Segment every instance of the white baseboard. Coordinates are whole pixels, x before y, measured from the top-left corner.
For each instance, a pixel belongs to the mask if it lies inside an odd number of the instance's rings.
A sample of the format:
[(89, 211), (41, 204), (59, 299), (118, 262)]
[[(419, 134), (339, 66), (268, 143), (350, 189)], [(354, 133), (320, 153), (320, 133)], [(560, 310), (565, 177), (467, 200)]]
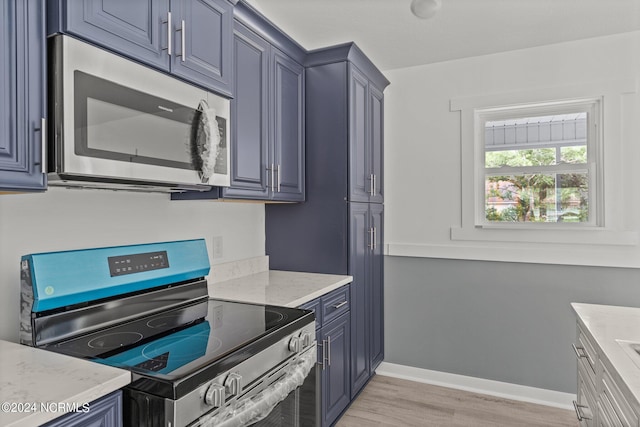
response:
[(537, 388), (502, 382), (418, 368), (386, 362), (382, 362), (376, 370), (377, 375), (387, 376), (435, 385), (510, 399), (565, 409), (573, 410), (573, 401), (577, 398), (573, 394)]

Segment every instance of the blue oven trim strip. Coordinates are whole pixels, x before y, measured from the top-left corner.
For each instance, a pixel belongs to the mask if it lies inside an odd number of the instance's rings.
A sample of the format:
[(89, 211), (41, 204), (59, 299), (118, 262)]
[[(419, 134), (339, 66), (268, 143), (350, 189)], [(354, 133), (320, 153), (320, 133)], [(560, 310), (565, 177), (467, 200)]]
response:
[[(179, 241), (68, 251), (34, 254), (22, 256), (22, 262), (28, 262), (33, 290), (33, 312), (45, 311), (149, 289), (161, 286), (204, 277), (210, 272), (210, 265), (205, 239)], [(146, 254), (165, 251), (168, 265), (161, 268), (112, 276), (113, 267), (110, 271), (109, 257), (120, 259), (129, 255)], [(87, 289), (87, 283), (91, 283), (91, 289)]]

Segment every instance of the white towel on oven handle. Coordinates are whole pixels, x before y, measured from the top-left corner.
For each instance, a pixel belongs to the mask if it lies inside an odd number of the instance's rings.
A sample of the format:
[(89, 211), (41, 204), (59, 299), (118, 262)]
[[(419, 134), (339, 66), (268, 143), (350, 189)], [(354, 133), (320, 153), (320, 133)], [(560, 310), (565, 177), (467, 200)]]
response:
[(302, 385), (310, 371), (315, 366), (317, 357), (315, 347), (315, 345), (304, 353), (300, 355), (294, 365), (289, 368), (290, 370), (284, 377), (250, 399), (240, 402), (234, 407), (229, 407), (215, 415), (207, 417), (207, 416), (200, 418), (198, 426), (203, 427), (243, 427), (257, 422), (268, 416), (271, 411), (293, 391), (298, 387)]

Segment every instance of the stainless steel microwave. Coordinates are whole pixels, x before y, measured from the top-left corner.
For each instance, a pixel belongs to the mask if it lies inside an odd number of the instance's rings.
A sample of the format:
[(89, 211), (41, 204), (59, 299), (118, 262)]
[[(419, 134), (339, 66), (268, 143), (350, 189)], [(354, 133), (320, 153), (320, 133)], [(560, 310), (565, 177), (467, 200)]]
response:
[(229, 100), (220, 96), (68, 36), (56, 36), (50, 42), (50, 112), (48, 168), (49, 186), (60, 186), (101, 188), (148, 191), (208, 190), (213, 186), (228, 186), (230, 182), (229, 135)]

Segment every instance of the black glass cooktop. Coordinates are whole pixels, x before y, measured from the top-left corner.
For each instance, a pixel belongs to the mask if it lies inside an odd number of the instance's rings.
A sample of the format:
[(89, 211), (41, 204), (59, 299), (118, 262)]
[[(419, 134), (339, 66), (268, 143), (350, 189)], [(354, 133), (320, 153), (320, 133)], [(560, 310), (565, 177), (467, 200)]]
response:
[(167, 398), (178, 398), (180, 384), (191, 382), (196, 385), (199, 373), (206, 370), (209, 378), (226, 370), (281, 339), (298, 328), (314, 321), (314, 314), (306, 310), (269, 306), (210, 299), (184, 307), (146, 317), (97, 332), (46, 346), (50, 350), (92, 360), (132, 371), (134, 380), (138, 379), (140, 386), (146, 389), (164, 389)]

